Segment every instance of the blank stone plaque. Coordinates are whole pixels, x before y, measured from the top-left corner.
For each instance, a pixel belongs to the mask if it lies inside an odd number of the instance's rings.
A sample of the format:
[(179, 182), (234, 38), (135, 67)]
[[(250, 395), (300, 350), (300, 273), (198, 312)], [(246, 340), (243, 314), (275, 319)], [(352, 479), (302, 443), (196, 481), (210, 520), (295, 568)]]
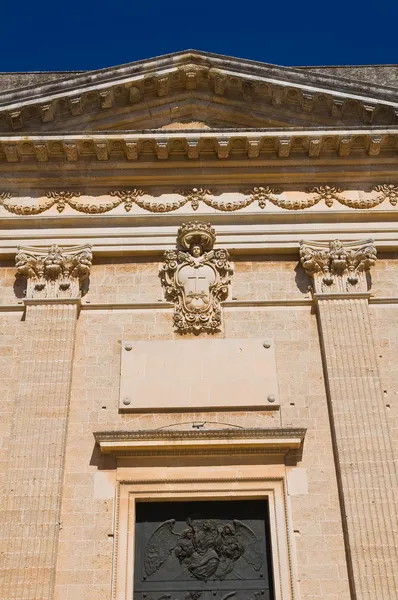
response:
[(274, 343), (272, 339), (252, 338), (250, 339), (208, 339), (153, 341), (123, 341), (122, 346), (120, 394), (119, 408), (125, 411), (156, 411), (230, 408), (231, 409), (279, 409)]

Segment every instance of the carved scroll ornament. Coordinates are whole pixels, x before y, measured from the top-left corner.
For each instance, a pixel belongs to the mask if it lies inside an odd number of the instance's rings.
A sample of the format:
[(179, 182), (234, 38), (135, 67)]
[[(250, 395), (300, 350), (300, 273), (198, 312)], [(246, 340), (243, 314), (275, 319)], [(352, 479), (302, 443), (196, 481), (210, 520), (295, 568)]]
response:
[(367, 290), (366, 272), (376, 263), (377, 253), (373, 240), (364, 240), (357, 242), (343, 242), (336, 240), (329, 243), (325, 242), (300, 242), (300, 260), (306, 272), (314, 281), (316, 293), (363, 292)]
[(160, 276), (166, 299), (174, 302), (174, 324), (177, 331), (181, 333), (193, 333), (198, 334), (203, 331), (211, 333), (220, 329), (222, 322), (221, 302), (227, 298), (233, 270), (233, 264), (229, 262), (229, 253), (224, 249), (213, 249), (216, 238), (214, 229), (208, 224), (197, 221), (185, 223), (179, 228), (177, 238), (177, 249), (165, 251), (165, 261), (160, 270)]
[(80, 294), (81, 283), (88, 277), (92, 261), (91, 245), (77, 246), (63, 249), (56, 245), (47, 248), (39, 247), (19, 247), (16, 259), (17, 275), (25, 277), (27, 281), (26, 297), (30, 299), (39, 298), (77, 298)]

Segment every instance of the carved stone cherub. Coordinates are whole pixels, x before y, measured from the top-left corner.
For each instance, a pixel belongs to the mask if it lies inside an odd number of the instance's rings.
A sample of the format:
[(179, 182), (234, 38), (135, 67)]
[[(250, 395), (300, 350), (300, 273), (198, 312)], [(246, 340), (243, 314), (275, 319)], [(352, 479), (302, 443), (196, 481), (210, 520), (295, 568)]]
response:
[(227, 298), (233, 270), (233, 264), (229, 262), (229, 253), (224, 249), (213, 249), (216, 238), (215, 232), (211, 225), (198, 221), (185, 223), (179, 228), (177, 236), (177, 249), (165, 251), (165, 262), (159, 271), (166, 298), (174, 302), (174, 324), (178, 332), (183, 333), (193, 332), (197, 334), (203, 331), (214, 332), (220, 328), (222, 323), (221, 302)]

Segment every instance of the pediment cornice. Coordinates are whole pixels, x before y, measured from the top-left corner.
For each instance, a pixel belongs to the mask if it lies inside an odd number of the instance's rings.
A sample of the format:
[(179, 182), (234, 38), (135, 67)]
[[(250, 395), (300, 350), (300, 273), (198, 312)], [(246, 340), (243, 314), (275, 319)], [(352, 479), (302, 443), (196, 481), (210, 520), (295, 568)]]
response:
[(304, 115), (314, 115), (318, 119), (324, 117), (327, 122), (359, 124), (395, 124), (398, 107), (397, 89), (343, 79), (287, 67), (281, 67), (204, 53), (189, 51), (97, 71), (74, 75), (61, 81), (48, 83), (41, 86), (32, 86), (0, 94), (0, 130), (32, 130), (43, 124), (48, 127), (73, 129), (73, 124), (85, 120), (90, 130), (91, 116), (127, 109), (134, 111), (159, 100), (169, 102), (182, 93), (206, 95), (209, 99), (225, 98), (232, 101), (245, 103), (248, 113), (253, 105), (289, 110)]

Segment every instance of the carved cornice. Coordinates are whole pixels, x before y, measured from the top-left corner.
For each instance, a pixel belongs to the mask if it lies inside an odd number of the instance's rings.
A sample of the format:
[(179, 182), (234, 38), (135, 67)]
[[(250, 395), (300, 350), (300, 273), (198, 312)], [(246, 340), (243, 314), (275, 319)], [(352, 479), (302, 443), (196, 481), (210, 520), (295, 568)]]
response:
[(286, 454), (291, 451), (298, 451), (302, 446), (306, 431), (302, 428), (280, 428), (224, 429), (200, 430), (184, 430), (110, 431), (95, 432), (94, 437), (102, 452), (119, 456), (148, 455), (153, 456), (186, 454), (190, 455), (239, 454), (264, 454), (273, 453)]
[(379, 123), (395, 124), (396, 120), (396, 90), (383, 86), (348, 82), (343, 79), (291, 68), (273, 66), (206, 54), (190, 52), (163, 59), (156, 58), (156, 70), (153, 61), (148, 61), (146, 67), (142, 62), (78, 75), (73, 75), (61, 81), (0, 93), (0, 113), (3, 129), (37, 129), (38, 125), (47, 126), (69, 121), (73, 117), (79, 119), (113, 109), (124, 109), (163, 98), (167, 99), (182, 93), (199, 93), (208, 97), (213, 94), (242, 103), (255, 102), (256, 110), (271, 106), (284, 108), (303, 117), (309, 114), (329, 122)]
[(300, 242), (300, 260), (307, 274), (313, 279), (316, 293), (328, 295), (333, 294), (366, 292), (368, 288), (366, 274), (376, 261), (377, 253), (373, 240), (364, 240), (357, 242), (342, 242), (338, 240), (330, 242)]
[(289, 211), (304, 210), (323, 203), (328, 209), (339, 205), (358, 210), (368, 210), (388, 201), (394, 208), (398, 202), (398, 184), (379, 184), (369, 191), (358, 190), (355, 197), (345, 195), (341, 187), (322, 185), (305, 189), (305, 194), (291, 190), (267, 186), (256, 186), (250, 189), (237, 191), (234, 198), (226, 200), (217, 196), (216, 190), (200, 188), (191, 188), (171, 193), (178, 198), (170, 198), (166, 192), (158, 198), (154, 197), (149, 190), (133, 188), (129, 190), (113, 190), (108, 193), (114, 200), (103, 200), (93, 196), (78, 200), (84, 193), (77, 190), (60, 190), (46, 192), (46, 197), (40, 197), (34, 202), (19, 199), (16, 193), (9, 191), (0, 191), (0, 205), (9, 213), (22, 216), (42, 214), (55, 206), (58, 212), (62, 213), (67, 206), (79, 213), (90, 215), (105, 214), (122, 205), (126, 212), (130, 212), (134, 205), (150, 213), (171, 213), (189, 204), (194, 212), (204, 205), (221, 212), (235, 212), (254, 204), (259, 209), (264, 210), (270, 204)]
[(91, 245), (77, 246), (63, 249), (56, 245), (49, 247), (19, 247), (16, 257), (17, 276), (25, 277), (27, 281), (26, 299), (66, 299), (79, 297), (82, 282), (88, 278), (92, 261)]
[(276, 159), (291, 162), (309, 158), (318, 164), (322, 158), (327, 160), (332, 157), (344, 162), (349, 158), (367, 158), (374, 162), (379, 162), (398, 150), (398, 128), (358, 128), (337, 129), (333, 128), (275, 129), (264, 131), (258, 128), (246, 130), (242, 128), (224, 130), (164, 131), (141, 133), (118, 132), (114, 133), (74, 134), (69, 133), (34, 135), (0, 135), (0, 165), (23, 162), (27, 164), (40, 164), (43, 169), (49, 164), (94, 162), (94, 164), (111, 162), (115, 165), (122, 165), (141, 160), (152, 162), (172, 160), (176, 162), (187, 159), (191, 162), (217, 159), (223, 161), (250, 160), (256, 162)]

